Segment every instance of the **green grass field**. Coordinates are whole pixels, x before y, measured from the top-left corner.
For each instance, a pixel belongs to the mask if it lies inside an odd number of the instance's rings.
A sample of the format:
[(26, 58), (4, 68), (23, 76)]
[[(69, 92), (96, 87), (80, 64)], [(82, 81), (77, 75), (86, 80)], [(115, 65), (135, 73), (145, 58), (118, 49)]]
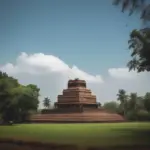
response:
[(4, 137), (5, 139), (6, 137), (18, 139), (38, 141), (47, 142), (59, 143), (59, 144), (63, 143), (68, 144), (74, 144), (80, 146), (104, 146), (119, 145), (123, 145), (144, 144), (149, 144), (149, 140), (147, 136), (146, 135), (150, 130), (150, 123), (111, 123), (107, 124), (25, 124), (9, 126), (0, 126), (0, 138)]

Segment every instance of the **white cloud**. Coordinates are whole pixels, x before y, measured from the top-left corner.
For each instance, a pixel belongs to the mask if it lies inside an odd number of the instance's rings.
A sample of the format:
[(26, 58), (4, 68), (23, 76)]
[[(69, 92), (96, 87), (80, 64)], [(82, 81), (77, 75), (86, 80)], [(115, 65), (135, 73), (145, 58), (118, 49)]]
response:
[(130, 73), (128, 68), (110, 68), (109, 70), (108, 68), (108, 73), (113, 77), (119, 79), (135, 79), (141, 74), (138, 74), (134, 71), (130, 71)]
[(30, 55), (29, 55), (25, 53), (21, 53), (21, 54), (17, 59), (16, 64), (13, 64), (9, 63), (1, 67), (1, 71), (2, 70), (10, 74), (15, 75), (21, 73), (27, 73), (33, 75), (41, 75), (50, 74), (59, 73), (60, 77), (62, 75), (67, 75), (65, 76), (73, 79), (74, 78), (78, 78), (86, 80), (88, 82), (93, 82), (98, 83), (103, 82), (103, 81), (100, 75), (95, 75), (97, 76), (91, 75), (81, 70), (75, 66), (74, 66), (71, 68), (64, 62), (57, 57), (56, 57), (52, 55), (45, 55), (42, 53), (38, 53)]
[(150, 89), (150, 85), (148, 84), (150, 80), (149, 78), (149, 74), (144, 73), (138, 74), (135, 72), (128, 72), (128, 68), (112, 68), (108, 69), (108, 76), (103, 79), (101, 75), (92, 75), (87, 73), (75, 66), (71, 68), (63, 61), (57, 57), (56, 57), (52, 55), (45, 55), (42, 53), (38, 53), (30, 55), (26, 54), (27, 53), (22, 53), (16, 60), (16, 64), (8, 63), (1, 66), (0, 65), (0, 70), (1, 70), (19, 79), (19, 81), (23, 84), (27, 84), (31, 83), (36, 84), (40, 87), (41, 91), (41, 99), (42, 99), (46, 96), (50, 97), (52, 101), (56, 101), (57, 99), (57, 95), (62, 93), (63, 88), (66, 88), (68, 79), (72, 79), (77, 78), (83, 79), (87, 81), (88, 86), (97, 97), (97, 101), (103, 102), (116, 99), (116, 94), (118, 90), (118, 89), (123, 88), (129, 92), (138, 92), (139, 94), (143, 94)]

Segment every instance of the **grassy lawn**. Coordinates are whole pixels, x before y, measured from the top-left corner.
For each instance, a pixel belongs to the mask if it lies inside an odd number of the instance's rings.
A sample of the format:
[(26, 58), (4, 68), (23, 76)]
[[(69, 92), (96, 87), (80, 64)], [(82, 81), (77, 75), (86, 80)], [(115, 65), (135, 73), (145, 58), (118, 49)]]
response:
[(123, 145), (144, 144), (148, 144), (149, 142), (149, 138), (148, 140), (146, 134), (150, 129), (150, 123), (110, 123), (108, 124), (25, 124), (10, 126), (0, 126), (0, 138), (3, 137), (8, 137), (26, 140), (31, 140), (36, 141), (34, 140), (45, 142), (65, 143), (68, 144), (75, 144), (79, 146), (104, 146), (119, 145)]

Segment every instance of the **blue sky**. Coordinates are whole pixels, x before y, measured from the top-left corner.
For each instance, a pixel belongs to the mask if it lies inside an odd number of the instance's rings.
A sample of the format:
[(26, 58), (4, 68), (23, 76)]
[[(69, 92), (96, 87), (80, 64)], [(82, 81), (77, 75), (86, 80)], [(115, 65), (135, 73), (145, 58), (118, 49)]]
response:
[[(142, 95), (150, 89), (149, 81), (149, 76), (146, 72), (138, 74), (135, 72), (129, 72), (125, 65), (130, 59), (130, 54), (128, 48), (128, 41), (130, 32), (134, 29), (142, 26), (141, 22), (138, 15), (128, 16), (128, 13), (121, 13), (121, 8), (114, 7), (111, 0), (0, 0), (0, 70), (4, 71), (18, 79), (21, 84), (28, 84), (32, 83), (37, 85), (41, 90), (40, 94), (41, 94), (40, 100), (43, 100), (43, 98), (49, 96), (53, 102), (57, 100), (57, 95), (62, 93), (62, 90), (66, 87), (68, 79), (77, 77), (86, 80), (88, 84), (88, 88), (97, 96), (97, 101), (104, 102), (112, 100), (116, 100), (116, 95), (119, 89), (124, 89), (128, 92), (136, 92), (140, 95)], [(20, 52), (26, 52), (23, 54)]]
[(113, 6), (111, 0), (12, 0), (0, 0), (0, 57), (1, 55), (0, 63), (13, 62), (20, 52), (33, 53), (41, 52), (45, 54), (51, 54), (59, 57), (70, 65), (76, 65), (90, 73), (100, 73), (105, 74), (108, 68), (113, 67), (124, 67), (129, 59), (129, 54), (127, 42), (129, 38), (129, 34), (132, 29), (139, 27), (140, 23), (138, 16), (134, 16), (130, 17), (126, 14), (121, 13), (120, 9)]

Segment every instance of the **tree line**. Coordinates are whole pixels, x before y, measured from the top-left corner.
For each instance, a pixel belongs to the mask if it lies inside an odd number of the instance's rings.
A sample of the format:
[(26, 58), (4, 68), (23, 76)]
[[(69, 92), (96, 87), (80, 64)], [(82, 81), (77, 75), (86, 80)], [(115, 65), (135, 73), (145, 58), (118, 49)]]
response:
[[(17, 79), (14, 78), (9, 76), (5, 73), (4, 72), (0, 72), (0, 121), (3, 121), (3, 123), (8, 123), (11, 121), (15, 123), (18, 123), (25, 122), (32, 113), (36, 113), (38, 109), (39, 102), (40, 90), (37, 86), (33, 84), (25, 85), (20, 84)], [(139, 97), (137, 93), (131, 93), (128, 95), (126, 91), (124, 89), (120, 89), (118, 92), (117, 97), (117, 101), (106, 102), (102, 107), (106, 110), (113, 113), (117, 113), (124, 116), (127, 120), (140, 121), (146, 121), (150, 120), (150, 92), (146, 92), (144, 96), (140, 96)], [(45, 97), (43, 101), (43, 106), (44, 104), (45, 108), (49, 109), (51, 105), (51, 101), (49, 97)]]
[(131, 93), (128, 95), (126, 91), (124, 89), (120, 89), (118, 92), (117, 97), (117, 101), (112, 101), (104, 103), (103, 108), (108, 111), (113, 113), (117, 113), (123, 116), (128, 120), (135, 121), (150, 121), (150, 92), (145, 93), (145, 95), (143, 96), (138, 96), (138, 94), (136, 93)]
[[(128, 69), (129, 67), (129, 71), (134, 70), (136, 70), (138, 73), (143, 72), (149, 72), (150, 70), (150, 29), (149, 25), (150, 17), (150, 2), (146, 0), (113, 0), (113, 4), (118, 7), (121, 7), (121, 11), (124, 13), (125, 11), (130, 13), (128, 14), (131, 15), (135, 13), (139, 13), (140, 15), (140, 19), (142, 20), (144, 27), (140, 29), (135, 29), (131, 31), (128, 42), (129, 48), (131, 55), (131, 59), (127, 64)], [(142, 97), (137, 95), (137, 93), (132, 93), (128, 95), (127, 95), (125, 90), (121, 89), (123, 90), (119, 90), (118, 95), (118, 99), (120, 103), (120, 104), (113, 102), (105, 103), (104, 106), (105, 107), (110, 110), (111, 107), (111, 111), (116, 111), (123, 114), (127, 119), (132, 120), (137, 120), (143, 118), (141, 119), (149, 120), (150, 112), (150, 93), (148, 92)]]
[(25, 121), (32, 111), (37, 111), (39, 102), (39, 92), (40, 90), (36, 85), (32, 84), (26, 85), (26, 86), (19, 83), (17, 79), (14, 78), (9, 76), (5, 73), (4, 72), (0, 72), (0, 119), (3, 123), (7, 123), (11, 121), (18, 123), (23, 122)]

